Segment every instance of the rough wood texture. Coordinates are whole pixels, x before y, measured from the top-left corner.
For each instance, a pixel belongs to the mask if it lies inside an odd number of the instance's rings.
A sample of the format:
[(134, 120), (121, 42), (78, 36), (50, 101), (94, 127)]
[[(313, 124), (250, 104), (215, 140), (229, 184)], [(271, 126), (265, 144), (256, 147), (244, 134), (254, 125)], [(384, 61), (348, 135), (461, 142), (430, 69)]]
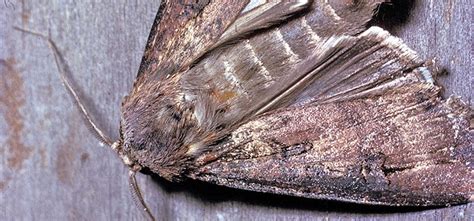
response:
[[(7, 0), (0, 2), (0, 206), (0, 220), (143, 220), (128, 193), (127, 170), (112, 151), (99, 145), (97, 140), (89, 133), (60, 82), (52, 54), (46, 44), (39, 39), (13, 30), (14, 25), (50, 34), (62, 51), (75, 77), (75, 82), (85, 95), (89, 104), (109, 133), (117, 135), (121, 97), (128, 93), (135, 77), (149, 31), (160, 1), (120, 1), (107, 2), (59, 0), (43, 2)], [(423, 210), (373, 207), (278, 196), (233, 190), (200, 183), (173, 184), (141, 174), (139, 181), (146, 194), (146, 199), (154, 213), (160, 220), (244, 220), (248, 219), (271, 220), (467, 220), (473, 220), (474, 204), (437, 209)], [(395, 13), (401, 14), (405, 11), (411, 15), (388, 20), (388, 16), (380, 18), (389, 24), (390, 30), (426, 58), (437, 57), (450, 74), (440, 78), (446, 87), (445, 95), (454, 94), (461, 96), (472, 105), (473, 99), (472, 53), (471, 4), (470, 0), (428, 1), (419, 0), (414, 3), (404, 3), (411, 9), (395, 8)]]

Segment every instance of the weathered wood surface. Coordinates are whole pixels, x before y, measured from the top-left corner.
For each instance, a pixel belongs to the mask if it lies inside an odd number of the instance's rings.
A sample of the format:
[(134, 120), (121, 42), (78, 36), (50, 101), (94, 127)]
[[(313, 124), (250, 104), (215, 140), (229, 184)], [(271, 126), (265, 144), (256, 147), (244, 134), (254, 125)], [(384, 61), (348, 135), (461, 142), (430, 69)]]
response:
[[(128, 193), (127, 170), (112, 151), (99, 145), (98, 141), (89, 133), (61, 84), (51, 51), (41, 39), (12, 30), (13, 25), (49, 34), (60, 48), (74, 75), (76, 83), (109, 133), (117, 136), (121, 98), (129, 91), (137, 71), (149, 31), (160, 1), (121, 0), (104, 2), (63, 0), (45, 1), (21, 1), (7, 0), (0, 3), (0, 220), (143, 220)], [(160, 220), (473, 220), (474, 204), (427, 210), (382, 208), (278, 196), (240, 191), (196, 183), (175, 185), (140, 174), (139, 182), (144, 190), (148, 204)], [(404, 3), (412, 9), (395, 8), (397, 19), (389, 19), (389, 14), (382, 18), (389, 26), (391, 31), (402, 38), (425, 58), (438, 57), (442, 65), (450, 74), (440, 78), (446, 87), (446, 94), (460, 95), (472, 105), (473, 99), (472, 50), (472, 8), (470, 0), (446, 1), (420, 0), (413, 3)], [(410, 16), (401, 16), (405, 11)]]

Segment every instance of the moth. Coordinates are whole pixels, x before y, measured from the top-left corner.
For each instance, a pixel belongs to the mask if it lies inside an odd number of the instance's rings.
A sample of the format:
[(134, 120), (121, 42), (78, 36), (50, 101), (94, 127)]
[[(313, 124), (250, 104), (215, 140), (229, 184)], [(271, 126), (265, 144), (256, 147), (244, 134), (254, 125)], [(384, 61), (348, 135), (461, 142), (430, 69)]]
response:
[(120, 140), (113, 142), (97, 127), (64, 75), (63, 61), (56, 46), (50, 41), (64, 82), (93, 130), (104, 143), (110, 146), (130, 169), (130, 181), (137, 198), (151, 217), (135, 180), (135, 173), (144, 170), (149, 171), (171, 181), (198, 180), (239, 189), (312, 198), (344, 201), (367, 204), (400, 206), (433, 206), (459, 204), (472, 201), (474, 192), (473, 112), (471, 107), (455, 97), (443, 99), (436, 78), (440, 71), (435, 62), (423, 60), (400, 40), (381, 28), (367, 26), (377, 8), (385, 0), (331, 0), (269, 1), (255, 2), (231, 0), (215, 1), (197, 0), (168, 1), (164, 0), (161, 4), (151, 31), (133, 89), (123, 100), (121, 109)]

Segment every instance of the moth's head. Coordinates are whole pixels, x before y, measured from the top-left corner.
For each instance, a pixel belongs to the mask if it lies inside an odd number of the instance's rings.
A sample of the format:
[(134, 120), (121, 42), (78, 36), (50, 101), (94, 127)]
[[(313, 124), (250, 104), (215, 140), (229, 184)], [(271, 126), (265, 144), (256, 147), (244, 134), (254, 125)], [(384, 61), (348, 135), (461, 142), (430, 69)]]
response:
[(169, 84), (159, 83), (146, 85), (140, 90), (133, 92), (123, 100), (121, 114), (121, 126), (120, 131), (122, 152), (133, 164), (137, 164), (144, 168), (165, 178), (169, 179), (181, 173), (178, 165), (180, 164), (179, 159), (182, 159), (180, 150), (186, 136), (185, 121), (183, 118), (183, 113), (178, 106), (176, 99), (177, 93), (173, 86)]

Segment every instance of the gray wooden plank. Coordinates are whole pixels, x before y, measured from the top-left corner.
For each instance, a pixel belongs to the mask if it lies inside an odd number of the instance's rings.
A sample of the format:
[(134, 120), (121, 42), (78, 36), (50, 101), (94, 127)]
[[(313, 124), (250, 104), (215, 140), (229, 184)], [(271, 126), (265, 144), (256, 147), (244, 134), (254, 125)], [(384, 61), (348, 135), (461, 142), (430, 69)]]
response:
[[(12, 30), (12, 25), (50, 34), (60, 48), (74, 75), (76, 83), (109, 133), (117, 135), (120, 110), (120, 100), (130, 89), (142, 55), (146, 39), (160, 1), (119, 0), (99, 2), (88, 0), (78, 2), (70, 0), (32, 1), (0, 1), (0, 116), (0, 220), (143, 220), (128, 193), (127, 170), (112, 151), (99, 145), (97, 140), (89, 133), (60, 82), (51, 52), (46, 45), (38, 39)], [(139, 180), (151, 208), (161, 220), (397, 220), (472, 220), (473, 204), (444, 208), (418, 211), (368, 207), (239, 191), (197, 183), (172, 184), (140, 174)], [(470, 23), (472, 16), (470, 0), (446, 1), (417, 1), (411, 5), (410, 14), (403, 23), (389, 26), (392, 32), (399, 36), (426, 58), (437, 56), (450, 73), (441, 79), (446, 86), (446, 94), (457, 94), (472, 103), (472, 36)]]

